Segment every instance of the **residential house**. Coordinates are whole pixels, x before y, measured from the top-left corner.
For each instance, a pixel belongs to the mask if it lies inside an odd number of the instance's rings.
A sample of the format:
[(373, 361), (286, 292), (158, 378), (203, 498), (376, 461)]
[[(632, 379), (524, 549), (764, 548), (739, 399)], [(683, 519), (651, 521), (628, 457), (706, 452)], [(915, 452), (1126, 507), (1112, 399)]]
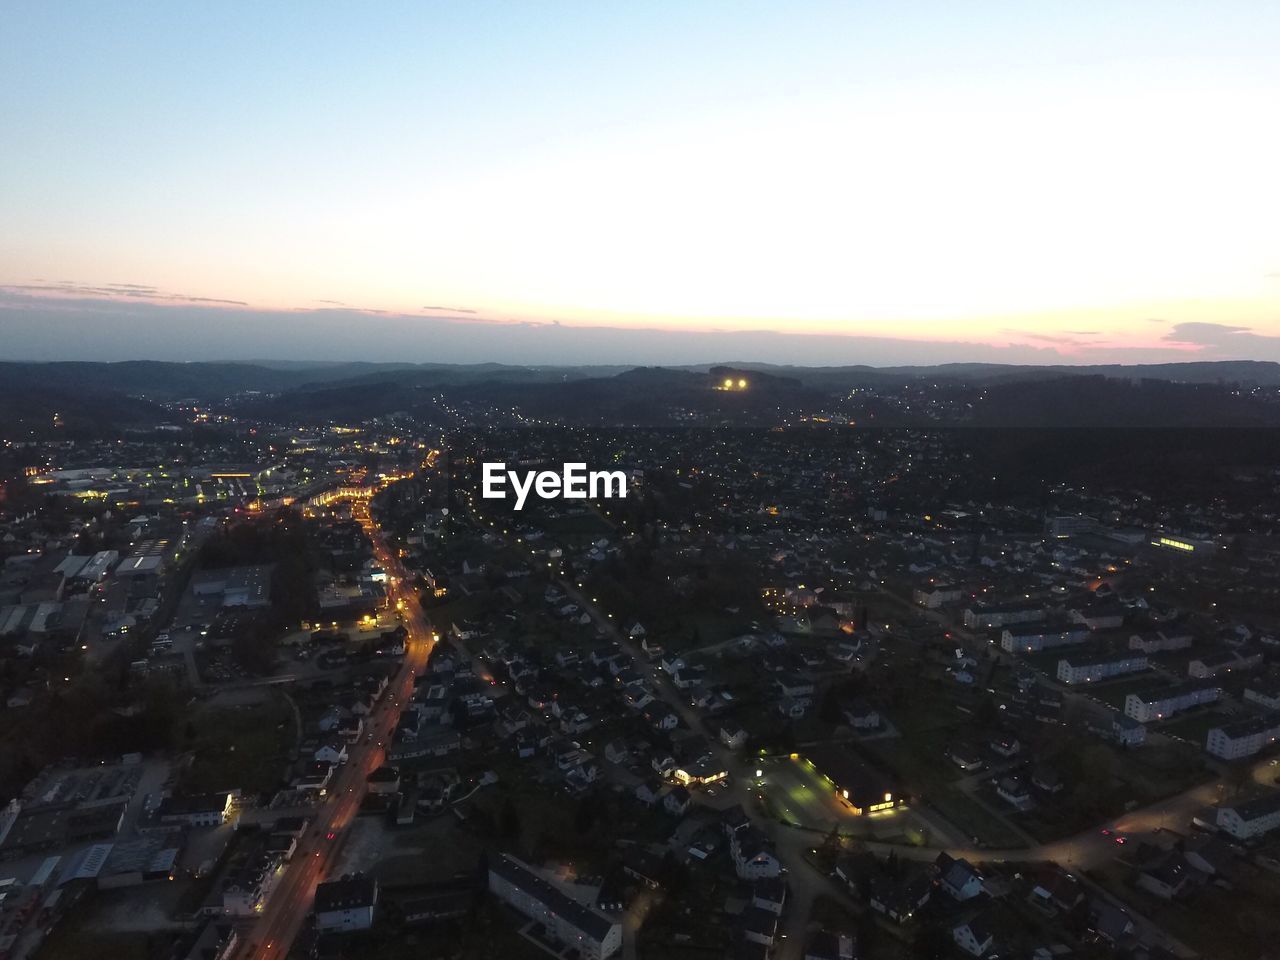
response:
[(335, 881), (318, 884), (315, 893), (314, 908), (316, 928), (321, 931), (348, 931), (368, 929), (373, 924), (375, 908), (378, 900), (379, 888), (375, 879), (361, 874), (354, 874)]
[(948, 748), (948, 758), (965, 772), (976, 772), (982, 770), (985, 766), (985, 759), (981, 750), (974, 744), (961, 742), (954, 744)]
[(1216, 826), (1238, 840), (1250, 841), (1259, 838), (1280, 826), (1280, 791), (1274, 791), (1259, 797), (1241, 802), (1221, 805), (1216, 810)]
[(823, 929), (813, 933), (803, 955), (803, 960), (855, 960), (857, 940), (851, 933), (830, 931)]
[(663, 806), (666, 812), (674, 816), (681, 816), (687, 811), (691, 801), (691, 797), (688, 790), (684, 786), (678, 785), (670, 790), (663, 799)]
[(650, 807), (657, 803), (663, 788), (661, 781), (655, 780), (648, 780), (638, 785), (635, 790), (635, 797), (642, 803)]
[(768, 947), (773, 946), (778, 936), (779, 916), (768, 910), (752, 906), (744, 911), (741, 921), (744, 940)]
[(1097, 896), (1089, 904), (1089, 928), (1100, 937), (1113, 944), (1120, 944), (1133, 934), (1135, 927), (1131, 918), (1125, 910), (1106, 899)]
[(872, 731), (879, 730), (882, 724), (882, 719), (878, 710), (865, 700), (859, 698), (852, 701), (841, 711), (845, 721), (851, 728), (861, 731)]
[(1182, 895), (1198, 873), (1181, 852), (1171, 850), (1163, 852), (1141, 864), (1138, 870), (1136, 881), (1138, 887), (1162, 899), (1171, 900)]
[(788, 890), (786, 881), (780, 877), (757, 880), (753, 886), (752, 897), (752, 905), (769, 911), (780, 916), (783, 911), (786, 902)]
[(366, 778), (367, 792), (374, 795), (391, 795), (399, 792), (401, 781), (399, 769), (393, 766), (383, 765), (371, 772)]
[(868, 902), (873, 909), (897, 923), (904, 923), (931, 898), (932, 884), (928, 875), (920, 870), (909, 870), (901, 877), (891, 877), (882, 873), (870, 879)]
[(972, 899), (983, 892), (983, 877), (967, 860), (953, 858), (945, 852), (939, 854), (935, 862), (938, 872), (940, 886), (954, 900), (962, 902)]
[(1007, 776), (1001, 778), (997, 784), (996, 791), (999, 796), (1018, 810), (1027, 810), (1033, 805), (1033, 798), (1023, 781), (1018, 776)]
[(1012, 758), (1021, 752), (1022, 746), (1017, 737), (1007, 733), (1003, 733), (991, 739), (988, 744), (991, 750), (998, 755), (1007, 758)]
[(730, 838), (731, 853), (737, 875), (741, 878), (753, 880), (776, 877), (781, 873), (781, 865), (773, 852), (772, 845), (760, 831), (751, 825), (733, 833)]
[(955, 943), (961, 950), (973, 957), (981, 957), (991, 949), (994, 942), (994, 933), (985, 916), (979, 913), (960, 923), (952, 928), (952, 936)]
[(733, 723), (729, 724), (722, 724), (719, 729), (719, 741), (732, 750), (737, 750), (745, 746), (748, 738), (747, 732), (740, 724)]

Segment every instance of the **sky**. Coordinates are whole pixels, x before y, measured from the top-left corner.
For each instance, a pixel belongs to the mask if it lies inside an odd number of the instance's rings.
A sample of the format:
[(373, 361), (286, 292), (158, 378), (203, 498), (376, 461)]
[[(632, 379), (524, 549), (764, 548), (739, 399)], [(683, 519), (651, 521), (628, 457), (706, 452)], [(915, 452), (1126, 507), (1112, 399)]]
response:
[(0, 13), (0, 356), (12, 359), (338, 359), (568, 363), (767, 361), (796, 363), (1149, 362), (1183, 359), (1280, 358), (1280, 5), (1267, 0), (1076, 2), (606, 3), (91, 3), (12, 0)]

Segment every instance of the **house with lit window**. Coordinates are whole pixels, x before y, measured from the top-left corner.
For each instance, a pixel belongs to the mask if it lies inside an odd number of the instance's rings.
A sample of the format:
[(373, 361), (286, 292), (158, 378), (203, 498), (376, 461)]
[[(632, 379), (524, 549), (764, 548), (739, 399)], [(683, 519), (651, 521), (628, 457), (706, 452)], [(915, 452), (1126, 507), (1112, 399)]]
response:
[(774, 853), (772, 845), (762, 832), (753, 826), (749, 825), (734, 832), (730, 838), (730, 850), (737, 875), (742, 879), (756, 880), (777, 877), (781, 871), (781, 864)]

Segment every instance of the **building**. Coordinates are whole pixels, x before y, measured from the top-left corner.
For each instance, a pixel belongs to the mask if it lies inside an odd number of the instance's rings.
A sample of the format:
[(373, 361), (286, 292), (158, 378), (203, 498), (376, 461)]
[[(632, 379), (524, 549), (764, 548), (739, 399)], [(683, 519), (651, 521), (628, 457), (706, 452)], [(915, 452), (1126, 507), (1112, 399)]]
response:
[(1063, 515), (1054, 517), (1049, 520), (1048, 525), (1050, 535), (1057, 539), (1068, 539), (1072, 537), (1098, 533), (1103, 528), (1098, 520), (1092, 517), (1081, 514), (1075, 515)]
[(488, 879), (490, 892), (514, 909), (542, 925), (546, 935), (574, 950), (586, 960), (602, 960), (618, 952), (622, 943), (622, 925), (603, 914), (572, 899), (521, 861), (509, 855), (499, 854), (491, 859)]
[(849, 806), (855, 815), (859, 816), (891, 810), (901, 804), (902, 799), (888, 778), (856, 759), (847, 749), (838, 745), (822, 744), (808, 750), (803, 761), (809, 763), (819, 771), (830, 786)]
[(953, 858), (943, 851), (935, 862), (937, 866), (940, 886), (955, 900), (962, 902), (974, 898), (983, 892), (983, 878), (967, 860)]
[(1033, 798), (1025, 783), (1017, 776), (1007, 776), (999, 779), (996, 788), (996, 794), (1018, 810), (1028, 810), (1033, 804)]
[(1021, 652), (1030, 653), (1084, 642), (1089, 637), (1090, 631), (1086, 623), (1058, 621), (1047, 622), (1012, 624), (1003, 628), (1001, 636), (1001, 646), (1007, 653)]
[(1220, 699), (1221, 689), (1215, 685), (1196, 681), (1139, 693), (1129, 693), (1125, 700), (1125, 715), (1144, 723), (1165, 719), (1177, 713), (1199, 706), (1215, 702)]
[(981, 957), (990, 950), (994, 941), (994, 935), (990, 927), (985, 921), (983, 915), (979, 914), (955, 926), (952, 930), (953, 939), (957, 946), (966, 953), (975, 957)]
[(1111, 725), (1108, 731), (1110, 738), (1120, 745), (1128, 747), (1139, 746), (1146, 742), (1146, 729), (1143, 723), (1131, 716), (1117, 712), (1112, 712), (1111, 719)]
[(741, 921), (744, 938), (748, 941), (767, 947), (772, 947), (778, 936), (779, 915), (765, 909), (749, 905), (745, 910)]
[(261, 847), (257, 852), (245, 858), (229, 870), (222, 893), (222, 910), (226, 916), (251, 917), (261, 914), (284, 869), (283, 861), (277, 856), (269, 853)]
[(1214, 546), (1212, 541), (1192, 539), (1180, 536), (1173, 536), (1157, 531), (1151, 535), (1150, 544), (1158, 549), (1188, 556), (1210, 553)]
[(1251, 840), (1262, 836), (1280, 826), (1280, 790), (1242, 803), (1221, 806), (1217, 807), (1216, 826), (1238, 840)]
[(812, 935), (804, 954), (804, 960), (855, 960), (856, 940), (853, 935), (846, 933), (838, 933), (826, 930), (819, 930)]
[(1257, 651), (1246, 652), (1230, 650), (1194, 658), (1188, 664), (1188, 676), (1199, 679), (1207, 679), (1236, 671), (1253, 669), (1261, 665), (1263, 661), (1262, 653)]
[(772, 846), (763, 833), (753, 826), (747, 826), (734, 832), (730, 837), (732, 857), (737, 875), (742, 879), (758, 880), (777, 877), (781, 872), (781, 865), (773, 852)]
[(315, 895), (315, 916), (317, 929), (324, 931), (347, 931), (367, 929), (372, 926), (379, 890), (376, 880), (361, 874), (354, 874), (335, 881), (318, 884)]
[(374, 794), (391, 795), (399, 792), (401, 784), (401, 777), (399, 769), (393, 766), (383, 765), (371, 772), (366, 778), (367, 789), (369, 793)]
[(273, 565), (263, 565), (243, 566), (201, 571), (193, 577), (191, 589), (196, 596), (204, 597), (221, 596), (221, 606), (226, 607), (238, 607), (250, 609), (264, 608), (270, 605), (270, 587)]
[(963, 615), (964, 625), (971, 629), (985, 628), (990, 629), (998, 629), (1013, 624), (1023, 624), (1044, 620), (1046, 615), (1044, 608), (1040, 603), (1026, 602), (1001, 605), (993, 604), (976, 603), (966, 609)]
[(1260, 678), (1251, 680), (1244, 692), (1243, 697), (1246, 701), (1252, 702), (1272, 711), (1280, 711), (1280, 681), (1274, 678)]
[(843, 709), (842, 714), (849, 726), (856, 730), (868, 731), (879, 730), (882, 724), (882, 717), (876, 708), (861, 698), (855, 698)]
[(985, 768), (985, 756), (979, 747), (971, 743), (962, 742), (949, 746), (947, 754), (948, 758), (962, 770), (966, 772), (974, 772)]
[(161, 801), (156, 814), (157, 820), (162, 823), (192, 826), (219, 826), (232, 818), (234, 805), (234, 795), (230, 791), (197, 795), (168, 797)]
[(1057, 667), (1057, 680), (1069, 684), (1094, 682), (1114, 677), (1146, 670), (1149, 666), (1149, 661), (1145, 654), (1122, 654), (1117, 656), (1103, 657), (1081, 657), (1059, 659)]
[(728, 771), (710, 755), (706, 755), (690, 763), (678, 764), (672, 772), (675, 779), (682, 785), (701, 785), (714, 783), (725, 779), (728, 775)]
[(916, 604), (927, 609), (937, 609), (948, 603), (953, 603), (962, 599), (969, 591), (965, 588), (949, 584), (937, 583), (913, 590), (913, 599)]
[(73, 575), (68, 573), (68, 579), (94, 584), (104, 579), (120, 559), (118, 551), (109, 550), (96, 553)]
[(1212, 728), (1207, 734), (1205, 750), (1212, 755), (1227, 760), (1235, 760), (1252, 756), (1280, 741), (1280, 715), (1239, 721)]
[(908, 869), (902, 876), (894, 877), (881, 873), (871, 877), (868, 903), (873, 909), (899, 924), (905, 923), (930, 899), (933, 887), (930, 876), (922, 870)]
[(1129, 648), (1148, 654), (1189, 648), (1194, 643), (1194, 637), (1189, 630), (1173, 625), (1167, 625), (1157, 629), (1142, 631), (1132, 634), (1129, 639)]
[(1171, 900), (1182, 895), (1197, 874), (1195, 869), (1180, 851), (1164, 851), (1140, 866), (1136, 881), (1136, 886), (1162, 899)]

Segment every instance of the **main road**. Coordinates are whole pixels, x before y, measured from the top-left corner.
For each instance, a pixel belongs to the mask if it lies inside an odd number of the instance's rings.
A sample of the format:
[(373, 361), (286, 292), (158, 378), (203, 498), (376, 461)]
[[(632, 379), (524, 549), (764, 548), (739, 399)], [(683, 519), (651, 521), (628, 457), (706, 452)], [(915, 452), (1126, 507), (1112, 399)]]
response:
[(400, 561), (387, 546), (383, 533), (369, 515), (366, 504), (360, 519), (371, 540), (375, 557), (388, 576), (388, 600), (401, 610), (408, 635), (405, 658), (373, 712), (366, 719), (365, 735), (349, 748), (348, 762), (338, 767), (328, 789), (329, 798), (322, 803), (260, 914), (243, 934), (240, 957), (267, 960), (286, 957), (310, 910), (317, 885), (325, 880), (336, 863), (344, 831), (357, 814), (364, 795), (367, 776), (383, 762), (386, 743), (390, 743), (404, 705), (412, 698), (414, 677), (424, 669), (436, 638)]

